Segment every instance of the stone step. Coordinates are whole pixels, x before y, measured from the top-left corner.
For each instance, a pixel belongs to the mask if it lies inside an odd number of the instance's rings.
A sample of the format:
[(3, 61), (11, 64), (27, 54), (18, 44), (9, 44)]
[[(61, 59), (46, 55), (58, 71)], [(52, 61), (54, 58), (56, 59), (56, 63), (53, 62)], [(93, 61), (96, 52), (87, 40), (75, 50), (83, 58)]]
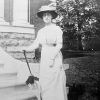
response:
[(0, 88), (0, 98), (2, 98), (2, 100), (37, 100), (38, 91), (39, 90), (35, 88), (31, 89), (27, 86), (24, 84), (22, 85), (20, 85), (12, 86), (4, 88)]
[(0, 88), (6, 87), (18, 84), (18, 82), (17, 73), (13, 72), (15, 73), (1, 73), (0, 76)]
[(2, 100), (37, 100), (36, 97), (39, 92), (38, 91), (37, 87), (32, 88), (32, 89), (28, 87), (25, 83), (26, 82), (22, 82), (18, 81), (17, 73), (4, 73), (0, 74), (0, 98), (2, 98)]
[(0, 68), (4, 68), (4, 63), (0, 63)]
[(10, 79), (18, 77), (17, 76), (17, 72), (9, 73), (5, 73), (7, 72), (3, 73), (0, 73), (0, 80), (5, 79)]
[(24, 81), (20, 81), (18, 77), (16, 72), (12, 73), (1, 73), (0, 76), (0, 88), (4, 88), (9, 87), (23, 85), (24, 84), (25, 86), (25, 82)]

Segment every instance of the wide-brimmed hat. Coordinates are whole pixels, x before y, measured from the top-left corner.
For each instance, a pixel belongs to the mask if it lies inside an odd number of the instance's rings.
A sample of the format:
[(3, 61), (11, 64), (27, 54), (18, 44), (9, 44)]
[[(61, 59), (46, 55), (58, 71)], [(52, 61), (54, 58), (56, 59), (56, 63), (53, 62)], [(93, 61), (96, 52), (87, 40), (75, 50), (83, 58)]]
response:
[(43, 17), (43, 14), (48, 12), (48, 14), (49, 12), (52, 16), (54, 20), (58, 15), (56, 11), (56, 8), (55, 7), (47, 6), (42, 6), (37, 13), (37, 16), (41, 18)]

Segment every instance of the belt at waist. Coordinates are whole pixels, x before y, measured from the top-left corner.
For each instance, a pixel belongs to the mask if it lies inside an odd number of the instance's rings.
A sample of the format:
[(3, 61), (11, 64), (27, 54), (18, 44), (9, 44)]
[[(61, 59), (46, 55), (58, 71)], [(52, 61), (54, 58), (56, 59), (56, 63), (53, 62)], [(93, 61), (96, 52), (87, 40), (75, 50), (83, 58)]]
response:
[(56, 45), (56, 43), (52, 44), (45, 44), (45, 46), (51, 46), (55, 47)]

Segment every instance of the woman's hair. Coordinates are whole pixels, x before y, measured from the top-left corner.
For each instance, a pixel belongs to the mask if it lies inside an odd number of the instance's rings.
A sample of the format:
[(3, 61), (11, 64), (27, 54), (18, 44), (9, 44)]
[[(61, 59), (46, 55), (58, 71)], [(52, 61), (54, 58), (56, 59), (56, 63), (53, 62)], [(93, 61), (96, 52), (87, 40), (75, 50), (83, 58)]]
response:
[(52, 19), (54, 19), (54, 16), (49, 12), (44, 12), (42, 16), (42, 20), (43, 18), (43, 17), (46, 13), (51, 15)]

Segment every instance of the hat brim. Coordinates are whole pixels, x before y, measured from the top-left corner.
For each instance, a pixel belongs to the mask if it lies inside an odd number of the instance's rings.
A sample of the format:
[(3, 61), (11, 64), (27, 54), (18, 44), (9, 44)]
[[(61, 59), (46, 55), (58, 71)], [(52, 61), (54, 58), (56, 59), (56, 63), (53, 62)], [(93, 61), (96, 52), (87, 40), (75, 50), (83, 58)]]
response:
[(37, 15), (39, 18), (43, 18), (43, 14), (48, 12), (48, 14), (49, 12), (52, 16), (54, 20), (58, 15), (54, 10), (48, 10), (44, 11), (39, 11), (37, 14)]

